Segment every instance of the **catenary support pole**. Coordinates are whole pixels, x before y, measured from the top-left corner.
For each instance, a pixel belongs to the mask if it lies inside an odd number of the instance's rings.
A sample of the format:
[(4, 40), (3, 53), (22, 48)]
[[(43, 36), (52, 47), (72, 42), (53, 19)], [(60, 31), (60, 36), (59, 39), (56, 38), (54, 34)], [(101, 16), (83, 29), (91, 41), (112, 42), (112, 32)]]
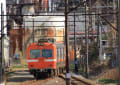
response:
[(34, 17), (33, 19), (33, 44), (35, 41), (35, 35), (34, 24)]
[[(118, 62), (119, 66), (119, 78), (120, 76), (120, 0), (118, 0), (117, 9), (118, 12), (117, 17), (117, 23), (118, 35), (118, 60), (119, 64)], [(119, 84), (117, 85), (120, 85), (120, 77), (119, 80)]]
[(3, 58), (2, 60), (3, 55), (2, 57), (3, 54), (2, 51), (2, 46), (3, 48), (2, 43), (3, 45), (2, 40), (2, 35), (3, 37), (2, 32), (3, 32), (2, 28), (3, 26), (2, 22), (3, 18), (2, 20), (3, 15), (2, 17), (3, 12), (2, 14), (3, 7), (2, 9), (3, 5), (2, 3), (1, 6), (1, 40), (0, 41), (1, 41), (0, 45), (1, 43), (1, 47), (0, 51), (1, 49), (0, 56), (0, 85), (2, 83), (3, 79), (3, 73), (2, 75), (3, 71), (2, 73), (3, 69), (2, 62)]
[(65, 0), (65, 38), (66, 52), (66, 85), (70, 85), (70, 80), (71, 76), (70, 73), (69, 60), (69, 39), (68, 30), (69, 32), (68, 25), (68, 0)]
[(85, 38), (86, 50), (86, 55), (85, 53), (86, 57), (86, 78), (88, 78), (89, 73), (88, 69), (89, 71), (88, 60), (88, 32), (87, 23), (87, 19), (86, 12), (87, 14), (86, 7), (87, 9), (86, 3), (84, 3), (85, 7)]
[(78, 65), (77, 67), (78, 64), (76, 54), (76, 25), (75, 20), (76, 16), (75, 18), (75, 11), (74, 14), (74, 54), (75, 66), (75, 71), (77, 74), (78, 70)]

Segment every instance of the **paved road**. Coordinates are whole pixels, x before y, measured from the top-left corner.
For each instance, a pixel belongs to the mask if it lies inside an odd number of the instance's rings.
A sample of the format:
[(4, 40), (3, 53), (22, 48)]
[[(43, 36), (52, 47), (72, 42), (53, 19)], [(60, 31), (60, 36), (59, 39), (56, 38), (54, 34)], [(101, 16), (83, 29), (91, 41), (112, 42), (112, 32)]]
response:
[(22, 82), (30, 80), (33, 80), (35, 78), (31, 75), (30, 75), (28, 71), (17, 71), (13, 73), (12, 73), (10, 77), (8, 79), (6, 85), (20, 85)]

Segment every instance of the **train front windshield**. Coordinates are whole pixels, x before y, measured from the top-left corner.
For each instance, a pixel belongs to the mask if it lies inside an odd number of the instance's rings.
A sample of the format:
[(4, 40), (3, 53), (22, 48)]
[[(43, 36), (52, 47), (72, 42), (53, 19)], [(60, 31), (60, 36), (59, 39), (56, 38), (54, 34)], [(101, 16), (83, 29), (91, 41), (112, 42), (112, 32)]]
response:
[(53, 57), (53, 54), (52, 49), (43, 49), (42, 52), (42, 57), (46, 57), (45, 58), (49, 57)]
[(30, 53), (30, 58), (39, 58), (40, 56), (40, 50), (31, 50)]

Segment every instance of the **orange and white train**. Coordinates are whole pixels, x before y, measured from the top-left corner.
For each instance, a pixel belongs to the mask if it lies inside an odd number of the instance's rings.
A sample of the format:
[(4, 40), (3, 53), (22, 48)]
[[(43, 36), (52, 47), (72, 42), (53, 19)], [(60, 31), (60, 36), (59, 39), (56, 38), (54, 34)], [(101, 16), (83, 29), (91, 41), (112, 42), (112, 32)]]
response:
[(35, 78), (39, 78), (39, 77), (42, 73), (42, 76), (44, 72), (45, 73), (49, 75), (57, 75), (62, 72), (63, 72), (63, 71), (65, 67), (65, 48), (63, 43), (59, 43), (43, 42), (39, 42), (37, 43), (33, 43), (28, 46), (27, 51), (27, 58), (28, 66), (30, 73), (34, 75)]

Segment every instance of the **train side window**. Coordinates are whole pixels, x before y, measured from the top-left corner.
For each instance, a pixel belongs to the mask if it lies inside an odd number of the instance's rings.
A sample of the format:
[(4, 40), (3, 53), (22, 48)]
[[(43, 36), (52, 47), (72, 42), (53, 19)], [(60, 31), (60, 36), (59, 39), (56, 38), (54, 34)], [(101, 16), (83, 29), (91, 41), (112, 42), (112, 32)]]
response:
[(62, 59), (62, 48), (60, 48), (60, 59)]
[(63, 49), (63, 60), (64, 58), (64, 47)]
[(59, 59), (59, 51), (57, 47), (57, 59)]
[(57, 55), (58, 55), (57, 51), (57, 47), (56, 50), (56, 58), (57, 60)]
[(61, 57), (60, 52), (60, 48), (58, 48), (59, 58), (60, 59), (61, 58), (60, 55)]
[(65, 59), (64, 48), (63, 49), (63, 59)]
[(62, 48), (60, 48), (60, 59), (62, 59)]
[(61, 54), (63, 60), (63, 48), (61, 48)]

